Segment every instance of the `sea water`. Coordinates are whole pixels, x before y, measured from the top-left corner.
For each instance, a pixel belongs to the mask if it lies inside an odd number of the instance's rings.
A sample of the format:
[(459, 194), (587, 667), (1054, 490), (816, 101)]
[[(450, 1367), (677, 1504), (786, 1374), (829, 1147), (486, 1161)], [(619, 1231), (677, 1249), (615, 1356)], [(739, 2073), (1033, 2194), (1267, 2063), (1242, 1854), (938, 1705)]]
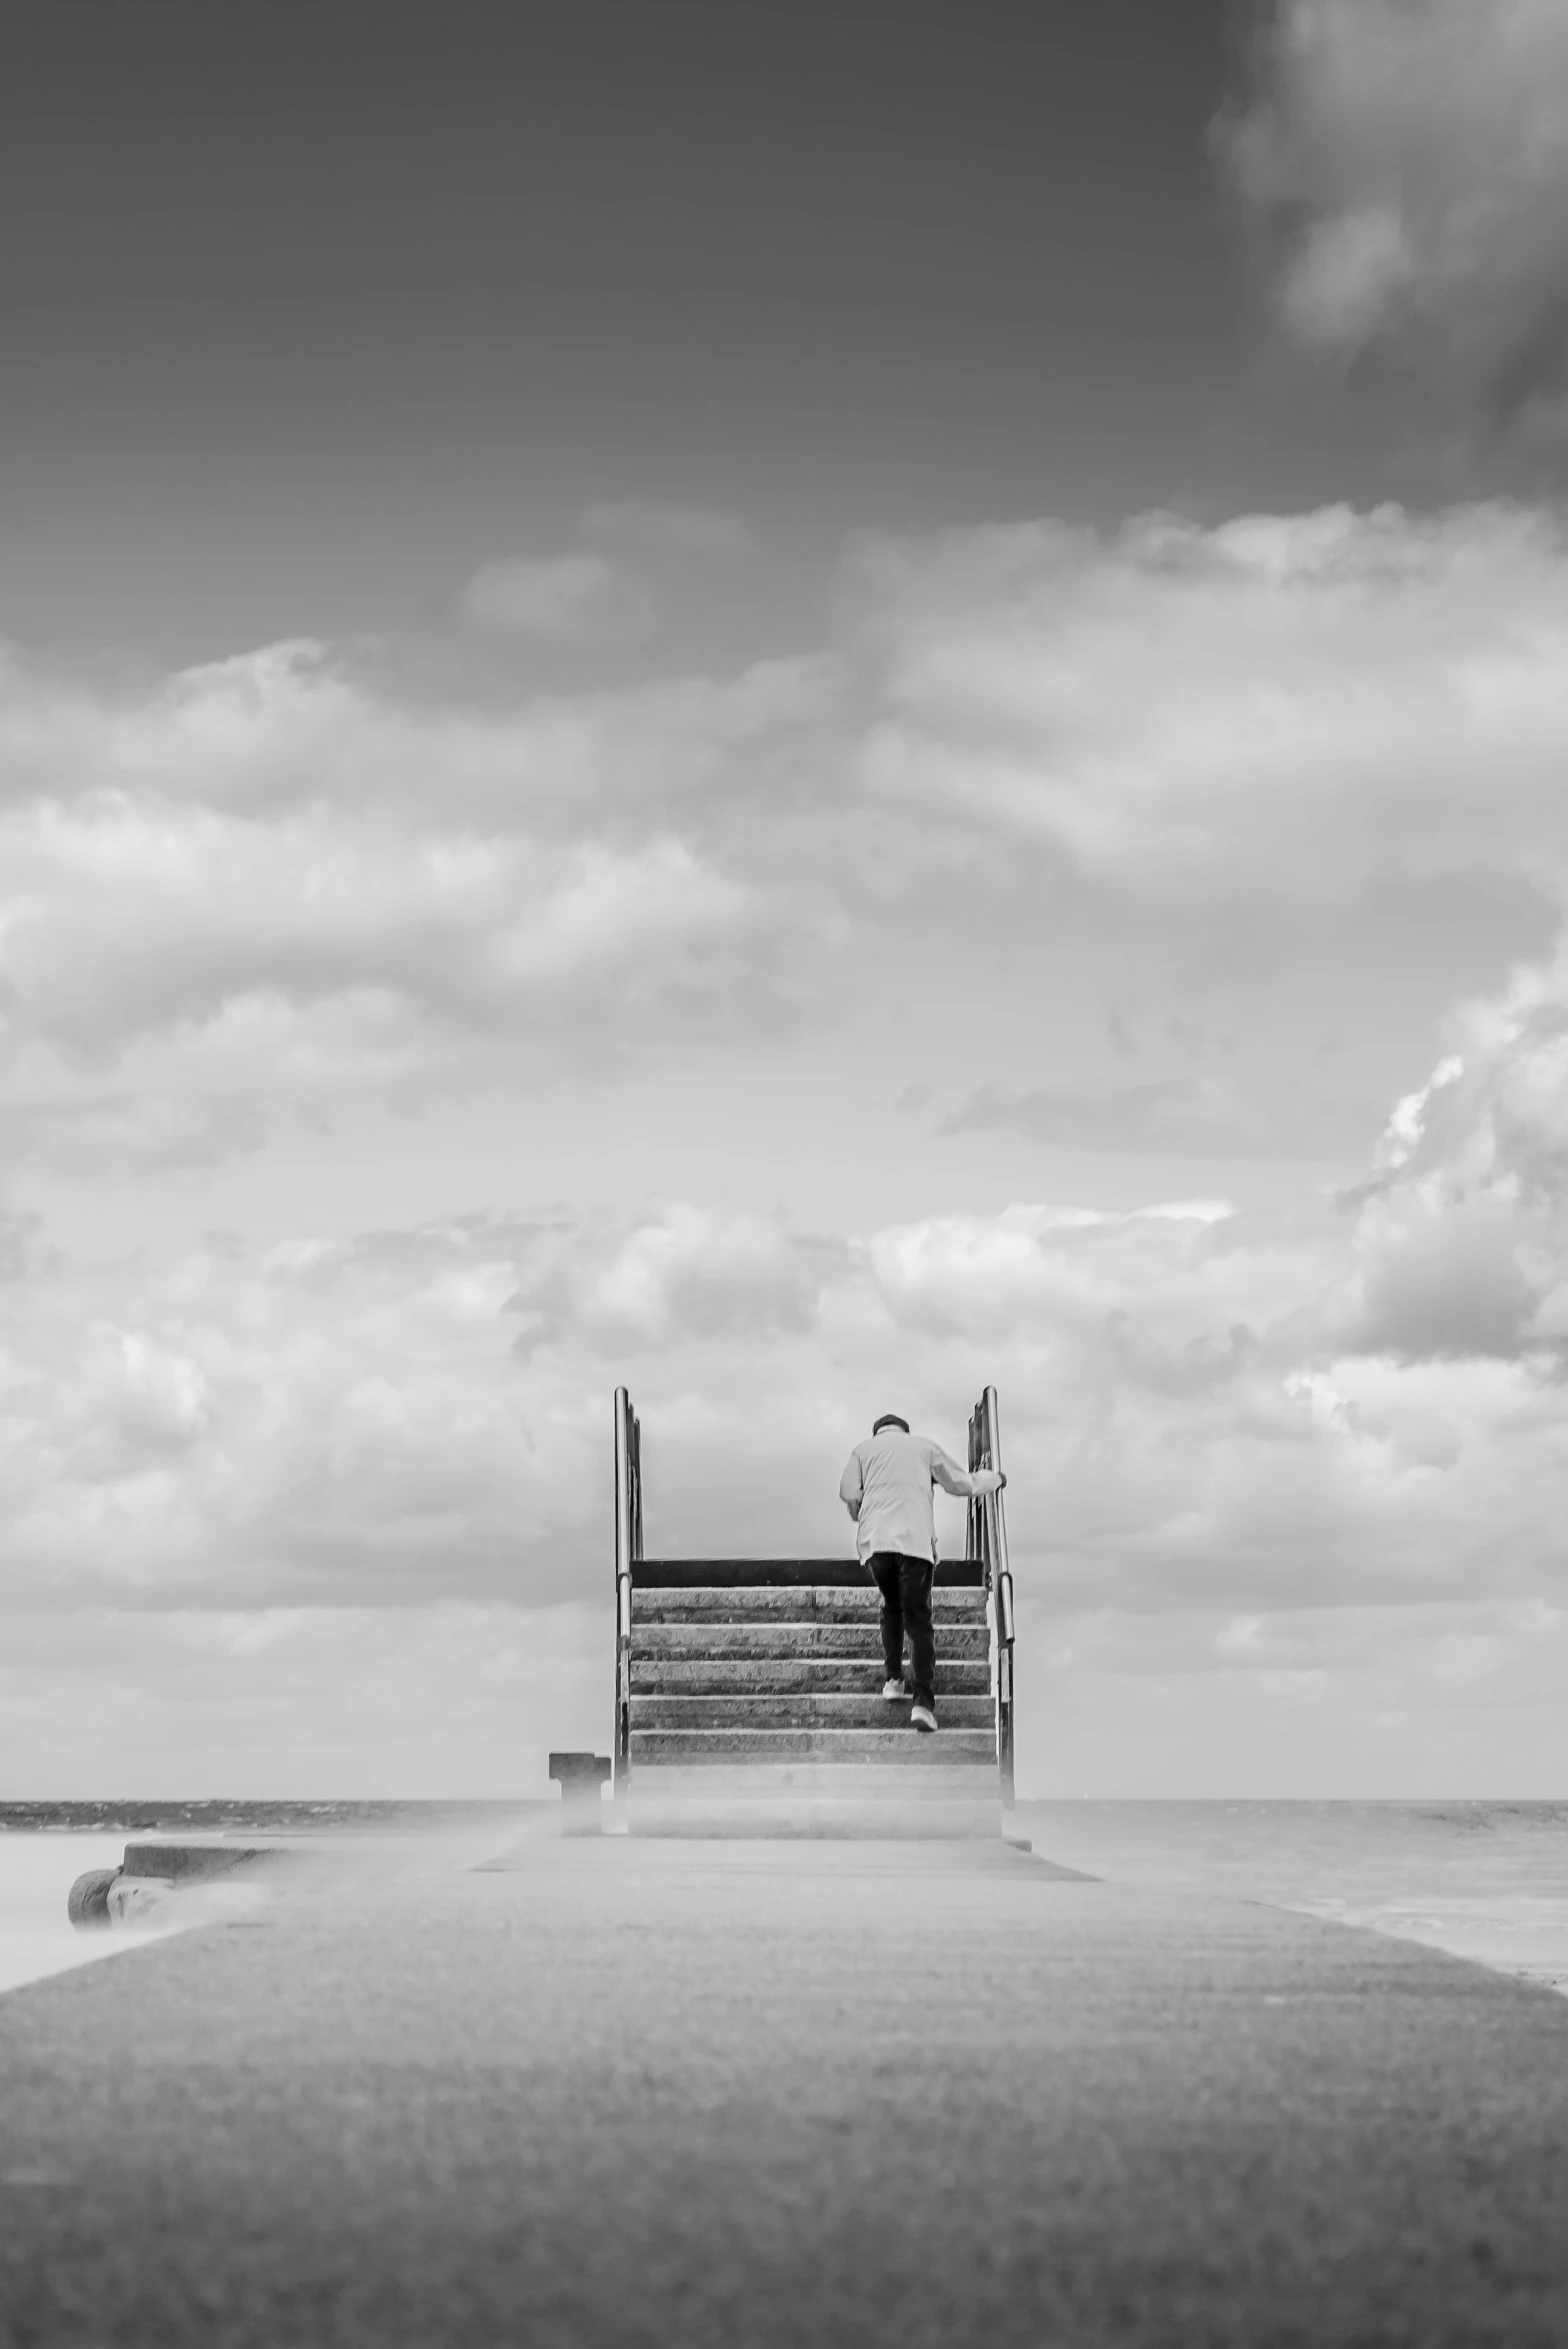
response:
[(1115, 1882), (1212, 1890), (1268, 1902), (1428, 1944), (1568, 1993), (1568, 1802), (1425, 1801), (1421, 1802), (1281, 1801), (1092, 1801), (1019, 1804), (1015, 1817), (1041, 1854)]
[(124, 1859), (125, 1833), (0, 1831), (0, 1991), (105, 1957), (133, 1944), (134, 1936), (109, 1930), (77, 1931), (67, 1919), (66, 1900), (74, 1880), (90, 1869), (115, 1867)]

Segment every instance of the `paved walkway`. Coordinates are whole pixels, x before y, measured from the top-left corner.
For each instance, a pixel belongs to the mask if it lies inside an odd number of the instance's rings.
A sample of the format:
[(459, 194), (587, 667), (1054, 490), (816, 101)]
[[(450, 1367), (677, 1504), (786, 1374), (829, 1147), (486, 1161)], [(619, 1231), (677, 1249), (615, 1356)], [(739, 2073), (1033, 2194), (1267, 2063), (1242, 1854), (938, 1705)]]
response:
[(10, 2349), (46, 2344), (318, 2344), (692, 2349), (1143, 2343), (1151, 2349), (1562, 2343), (1568, 2325), (1568, 2002), (1419, 1948), (1249, 1904), (1072, 1881), (1005, 1849), (642, 1844), (531, 1842), (508, 1868), (390, 1867), (0, 1998), (0, 2340)]

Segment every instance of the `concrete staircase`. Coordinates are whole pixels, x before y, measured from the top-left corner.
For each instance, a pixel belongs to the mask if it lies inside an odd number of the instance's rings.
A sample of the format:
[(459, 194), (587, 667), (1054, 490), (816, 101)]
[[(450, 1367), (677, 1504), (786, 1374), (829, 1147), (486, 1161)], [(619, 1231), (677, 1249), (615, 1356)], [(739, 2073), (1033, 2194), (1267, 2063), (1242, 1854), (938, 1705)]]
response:
[[(933, 1579), (938, 1732), (922, 1733), (910, 1725), (910, 1700), (884, 1701), (878, 1593), (856, 1558), (650, 1559), (644, 1556), (641, 1428), (626, 1388), (615, 1395), (616, 1690), (614, 1800), (620, 1819), (637, 1834), (998, 1836), (1013, 1793), (1013, 1598), (1000, 1493), (969, 1502), (964, 1559), (941, 1562)], [(987, 1386), (969, 1418), (969, 1467), (1001, 1466), (996, 1392)]]
[(1001, 1827), (988, 1601), (977, 1561), (952, 1561), (939, 1568), (934, 1594), (939, 1732), (928, 1736), (910, 1728), (910, 1701), (885, 1702), (876, 1592), (857, 1562), (798, 1560), (637, 1560), (632, 1572), (628, 1737), (628, 1820), (635, 1833), (760, 1833), (995, 1836)]

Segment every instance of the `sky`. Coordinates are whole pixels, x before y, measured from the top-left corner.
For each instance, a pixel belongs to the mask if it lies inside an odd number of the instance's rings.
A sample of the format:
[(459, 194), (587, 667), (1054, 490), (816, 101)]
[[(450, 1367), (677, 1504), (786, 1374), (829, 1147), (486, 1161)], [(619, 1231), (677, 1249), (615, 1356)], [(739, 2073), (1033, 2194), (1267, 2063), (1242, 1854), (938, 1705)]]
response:
[(333, 0), (296, 29), (267, 7), (57, 5), (13, 14), (0, 97), (0, 1792), (13, 1796), (542, 1794), (551, 1746), (608, 1747), (612, 1693), (611, 1394), (624, 1380), (643, 1418), (650, 1551), (848, 1552), (836, 1481), (849, 1446), (889, 1409), (957, 1448), (982, 1384), (999, 1387), (1019, 1611), (1019, 1791), (1029, 1795), (1568, 1795), (1565, 1373), (1568, 1369), (1568, 0), (1110, 0), (400, 7)]

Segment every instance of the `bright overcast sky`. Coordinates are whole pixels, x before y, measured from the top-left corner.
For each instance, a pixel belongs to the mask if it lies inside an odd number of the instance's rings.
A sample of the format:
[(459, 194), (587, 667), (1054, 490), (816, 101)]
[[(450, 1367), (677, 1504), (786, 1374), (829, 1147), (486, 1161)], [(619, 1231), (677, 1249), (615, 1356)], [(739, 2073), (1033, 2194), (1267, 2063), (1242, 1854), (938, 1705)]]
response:
[(1000, 1387), (1020, 1609), (1020, 1789), (1028, 1794), (1568, 1794), (1565, 1368), (1568, 1333), (1568, 0), (988, 0), (324, 5), (298, 41), (271, 6), (57, 4), (8, 29), (0, 133), (0, 1793), (539, 1794), (549, 1745), (607, 1747), (612, 1690), (610, 1395), (626, 1380), (643, 1416), (653, 1551), (847, 1550), (837, 1475), (876, 1412), (897, 1408), (956, 1449), (980, 1385)]

